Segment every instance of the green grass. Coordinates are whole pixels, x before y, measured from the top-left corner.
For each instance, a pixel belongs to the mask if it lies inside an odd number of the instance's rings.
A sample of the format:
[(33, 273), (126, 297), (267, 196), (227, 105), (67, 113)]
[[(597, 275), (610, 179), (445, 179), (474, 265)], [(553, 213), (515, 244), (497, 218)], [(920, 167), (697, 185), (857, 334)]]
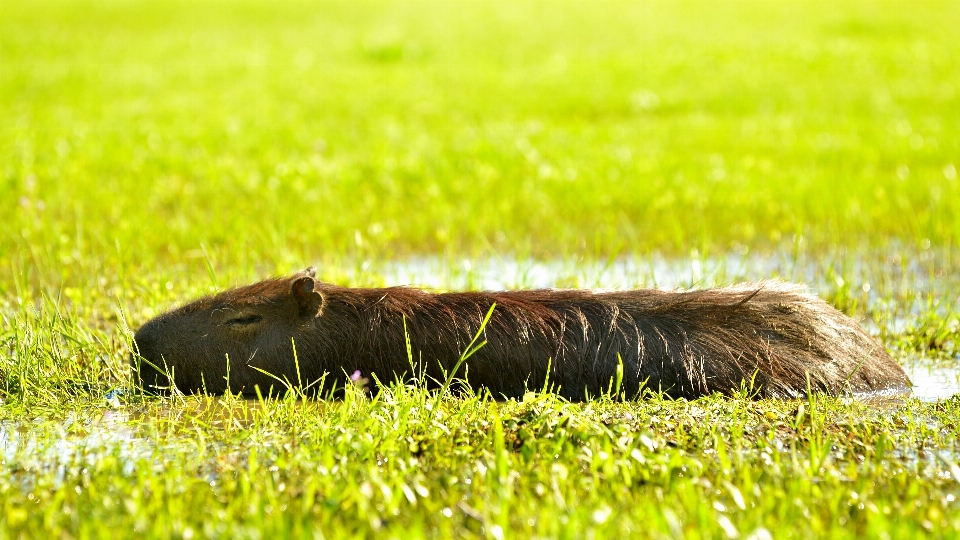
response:
[(22, 410), (4, 408), (5, 462), (0, 491), (2, 529), (11, 536), (144, 537), (278, 537), (419, 536), (608, 538), (629, 536), (711, 538), (762, 536), (809, 538), (816, 535), (842, 538), (955, 536), (959, 526), (957, 504), (958, 401), (875, 405), (818, 399), (810, 402), (753, 402), (745, 399), (705, 398), (692, 403), (652, 399), (639, 404), (618, 404), (603, 400), (579, 406), (535, 394), (523, 402), (498, 403), (476, 398), (437, 399), (421, 390), (398, 387), (371, 401), (353, 392), (341, 404), (285, 401), (264, 404), (198, 399), (160, 403), (134, 400), (98, 415), (68, 403), (30, 411), (29, 429), (8, 430), (12, 422), (23, 422)]
[(841, 2), (736, 2), (604, 2), (604, 10), (586, 2), (145, 2), (3, 3), (0, 91), (3, 214), (9, 224), (3, 245), (42, 245), (57, 265), (78, 266), (95, 255), (160, 264), (183, 259), (204, 245), (225, 264), (285, 265), (285, 256), (373, 256), (494, 250), (537, 255), (660, 251), (685, 253), (691, 248), (770, 247), (801, 232), (815, 246), (881, 244), (898, 237), (906, 246), (955, 244), (960, 236), (960, 143), (955, 135), (960, 121), (960, 57), (954, 36), (960, 12), (956, 2)]
[(52, 1), (39, 3), (0, 0), (0, 532), (0, 537), (437, 537), (702, 538), (960, 536), (958, 401), (869, 403), (817, 398), (807, 402), (753, 402), (742, 398), (569, 404), (535, 392), (518, 404), (395, 386), (371, 401), (351, 391), (343, 402), (143, 398), (130, 384), (126, 365), (131, 329), (170, 306), (200, 294), (318, 263), (322, 278), (351, 286), (394, 284), (405, 267), (414, 282), (442, 289), (496, 283), (518, 286), (536, 283), (537, 264), (547, 264), (550, 284), (575, 287), (700, 286), (776, 277), (798, 280), (863, 322), (903, 361), (955, 368), (960, 354), (960, 179), (959, 3), (948, 1), (659, 1), (620, 2), (506, 1)]

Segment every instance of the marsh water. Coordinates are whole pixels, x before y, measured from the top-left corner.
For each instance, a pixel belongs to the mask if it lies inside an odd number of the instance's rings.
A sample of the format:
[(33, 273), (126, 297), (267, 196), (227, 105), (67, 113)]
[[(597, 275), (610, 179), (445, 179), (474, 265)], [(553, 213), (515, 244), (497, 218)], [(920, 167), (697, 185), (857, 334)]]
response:
[(922, 401), (934, 402), (943, 399), (947, 399), (960, 393), (960, 368), (955, 361), (949, 365), (943, 365), (937, 362), (922, 359), (918, 359), (904, 363), (904, 368), (913, 383), (913, 392), (912, 396)]
[(343, 269), (352, 282), (365, 282), (368, 275), (379, 275), (388, 285), (408, 285), (451, 290), (473, 289), (496, 290), (527, 288), (586, 288), (617, 289), (643, 287), (676, 288), (695, 288), (777, 279), (805, 284), (815, 293), (840, 287), (855, 288), (870, 293), (871, 301), (880, 300), (884, 287), (917, 292), (950, 292), (960, 281), (960, 271), (952, 267), (953, 255), (928, 250), (907, 256), (895, 251), (890, 253), (854, 254), (839, 247), (835, 253), (814, 257), (790, 250), (761, 254), (734, 251), (716, 255), (691, 251), (689, 257), (677, 258), (657, 255), (584, 259), (569, 258), (549, 260), (510, 257), (466, 258), (417, 257), (400, 260), (378, 261), (364, 260)]

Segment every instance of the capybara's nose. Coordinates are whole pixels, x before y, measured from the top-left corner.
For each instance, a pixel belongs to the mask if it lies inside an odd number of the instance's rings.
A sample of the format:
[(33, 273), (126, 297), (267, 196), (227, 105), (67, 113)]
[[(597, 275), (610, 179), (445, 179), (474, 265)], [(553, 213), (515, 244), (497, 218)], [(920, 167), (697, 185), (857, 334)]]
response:
[(160, 355), (158, 350), (159, 340), (159, 336), (162, 335), (161, 328), (163, 323), (160, 320), (154, 319), (143, 325), (134, 335), (133, 350), (134, 354), (152, 361), (159, 360)]
[(146, 392), (158, 394), (166, 393), (170, 385), (169, 380), (165, 373), (165, 361), (160, 351), (160, 338), (163, 321), (153, 320), (144, 325), (135, 333), (132, 347), (131, 364), (134, 374), (134, 382)]

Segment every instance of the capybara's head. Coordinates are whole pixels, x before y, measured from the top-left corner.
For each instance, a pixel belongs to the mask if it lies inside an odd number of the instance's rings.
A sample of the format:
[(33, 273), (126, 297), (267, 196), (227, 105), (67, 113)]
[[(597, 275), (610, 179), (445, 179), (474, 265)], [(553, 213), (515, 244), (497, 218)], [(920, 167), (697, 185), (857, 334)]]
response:
[[(222, 394), (228, 388), (235, 393), (254, 394), (257, 385), (263, 395), (276, 394), (285, 389), (285, 385), (270, 375), (278, 376), (282, 380), (287, 374), (296, 373), (294, 355), (296, 337), (311, 323), (323, 309), (323, 295), (315, 289), (315, 269), (311, 267), (291, 277), (269, 280), (201, 299), (152, 319), (141, 327), (134, 336), (132, 362), (135, 379), (145, 391), (162, 394), (172, 391), (171, 381), (183, 393), (209, 392)], [(287, 379), (292, 386), (299, 382)]]

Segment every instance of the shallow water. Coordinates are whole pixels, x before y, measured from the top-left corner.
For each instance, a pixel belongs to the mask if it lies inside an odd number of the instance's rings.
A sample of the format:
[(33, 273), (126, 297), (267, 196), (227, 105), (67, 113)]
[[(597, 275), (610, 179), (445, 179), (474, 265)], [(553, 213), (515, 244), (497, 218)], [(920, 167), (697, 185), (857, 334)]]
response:
[(904, 363), (904, 368), (914, 385), (912, 396), (922, 401), (933, 402), (951, 397), (960, 393), (960, 364), (953, 362), (947, 363), (918, 359)]
[[(67, 474), (76, 474), (76, 469), (94, 465), (105, 459), (115, 459), (122, 463), (125, 474), (134, 474), (135, 468), (147, 466), (161, 474), (166, 462), (189, 450), (182, 445), (192, 432), (207, 430), (242, 429), (251, 425), (255, 416), (263, 414), (261, 402), (252, 400), (189, 399), (182, 403), (146, 408), (119, 405), (106, 409), (95, 407), (83, 412), (72, 412), (62, 419), (25, 419), (0, 421), (0, 465), (9, 471), (23, 472), (24, 488), (29, 488), (35, 474), (52, 474), (52, 480), (59, 484)], [(296, 407), (321, 407), (315, 403), (297, 403)]]
[(526, 288), (592, 288), (611, 289), (654, 287), (671, 289), (704, 287), (779, 279), (805, 284), (815, 291), (845, 286), (867, 293), (873, 301), (884, 288), (910, 289), (916, 292), (950, 291), (950, 285), (960, 284), (960, 274), (952, 269), (950, 254), (922, 253), (909, 257), (896, 250), (888, 254), (862, 254), (852, 257), (843, 252), (815, 257), (783, 251), (763, 254), (729, 252), (725, 254), (704, 256), (693, 250), (689, 258), (667, 258), (657, 255), (619, 257), (589, 260), (566, 259), (540, 260), (508, 257), (476, 259), (453, 259), (437, 257), (417, 257), (400, 260), (362, 262), (344, 272), (354, 282), (366, 282), (365, 275), (382, 276), (387, 285), (409, 285), (448, 290), (484, 289), (495, 290)]

